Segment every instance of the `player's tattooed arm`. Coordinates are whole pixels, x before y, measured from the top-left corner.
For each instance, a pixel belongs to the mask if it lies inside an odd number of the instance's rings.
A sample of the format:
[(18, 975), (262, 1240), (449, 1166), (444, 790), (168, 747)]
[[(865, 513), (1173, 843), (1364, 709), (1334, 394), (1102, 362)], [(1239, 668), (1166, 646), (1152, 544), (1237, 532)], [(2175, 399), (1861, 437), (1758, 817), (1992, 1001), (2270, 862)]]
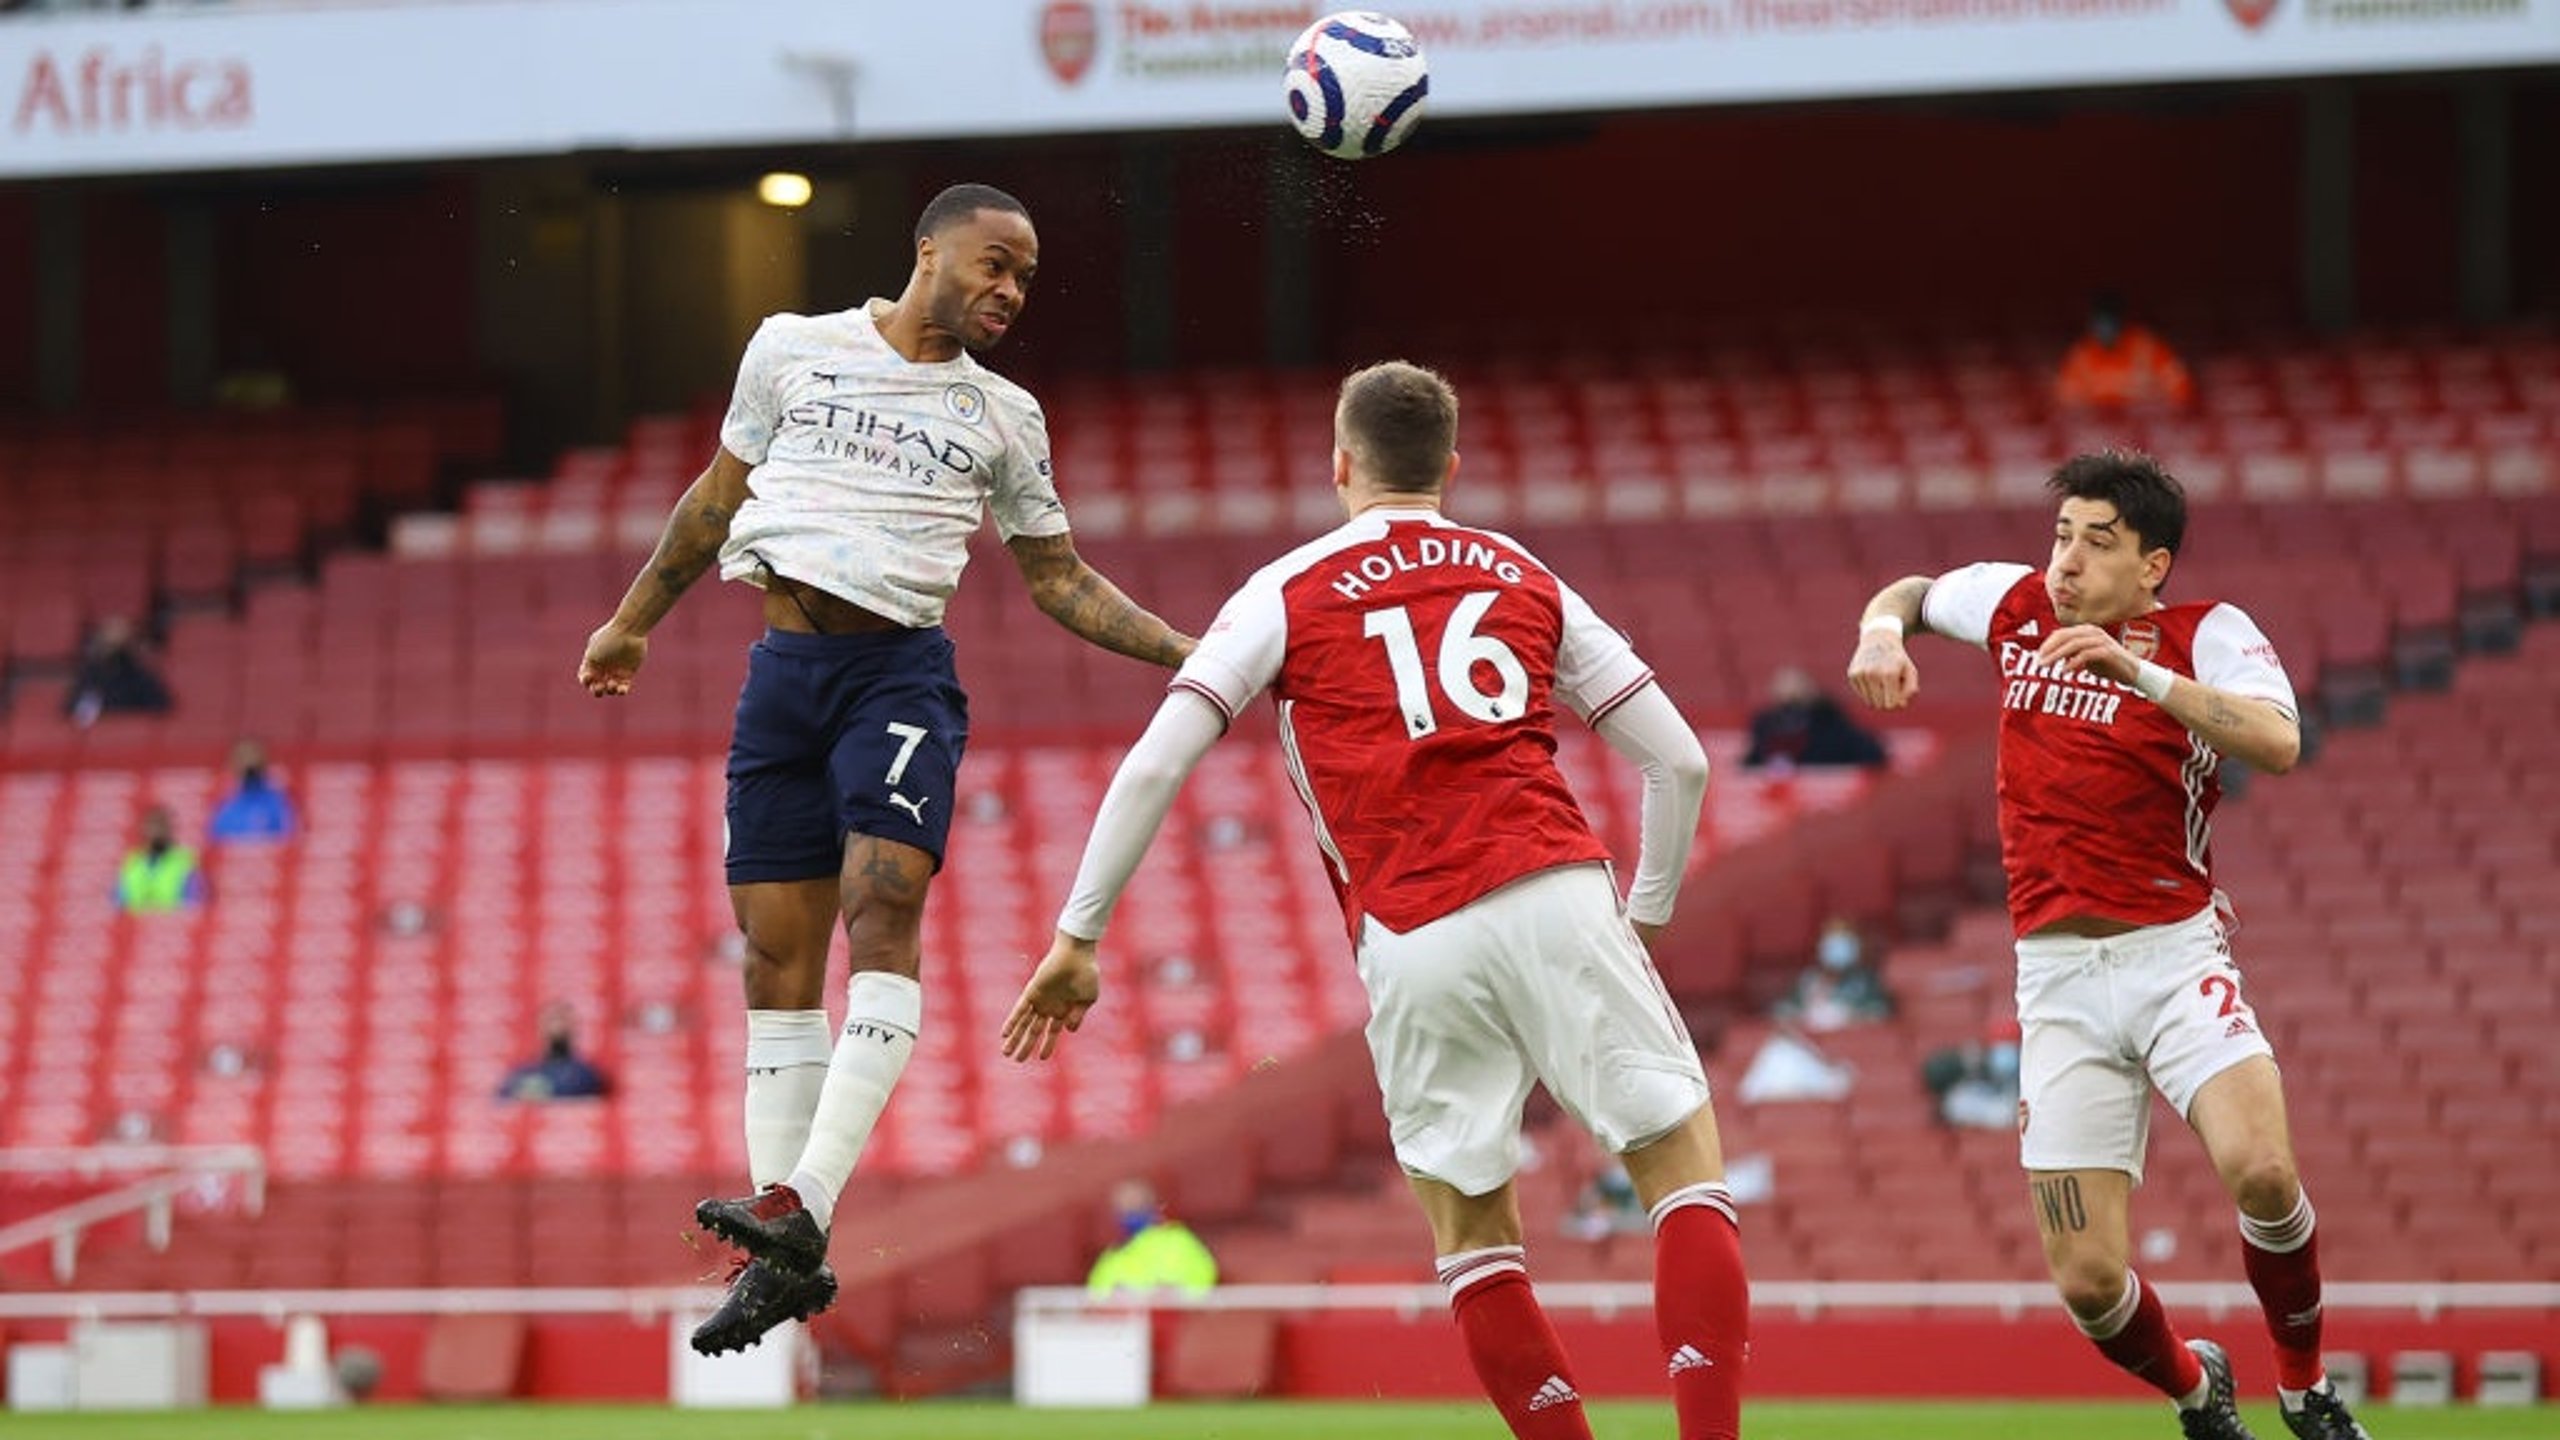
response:
[(2235, 694), (2177, 675), (2159, 704), (2219, 753), (2262, 771), (2279, 774), (2290, 771), (2300, 756), (2301, 734), (2298, 720), (2271, 701)]
[(1846, 675), (1852, 692), (1875, 709), (1894, 710), (1908, 704), (1918, 689), (1918, 674), (1905, 649), (1904, 635), (1924, 630), (1923, 603), (1933, 581), (1926, 576), (1909, 576), (1889, 584), (1870, 600), (1862, 613), (1857, 644)]
[(1890, 617), (1901, 621), (1906, 633), (1924, 633), (1926, 629), (1923, 608), (1926, 597), (1934, 581), (1929, 576), (1913, 575), (1892, 582), (1872, 597), (1862, 613), (1861, 623), (1881, 617)]
[(1018, 537), (1006, 543), (1038, 607), (1059, 624), (1099, 647), (1170, 668), (1181, 665), (1197, 643), (1133, 601), (1077, 555), (1070, 536)]
[(618, 627), (645, 635), (667, 614), (691, 585), (710, 569), (726, 541), (734, 515), (748, 497), (749, 466), (722, 447), (711, 464), (684, 493), (672, 511), (652, 557), (627, 592), (613, 619)]
[(2298, 719), (2275, 703), (2213, 687), (2130, 653), (2110, 631), (2093, 623), (2060, 627), (2045, 639), (2035, 655), (2037, 663), (2085, 673), (2126, 685), (2154, 702), (2219, 753), (2262, 771), (2280, 774), (2289, 771), (2299, 758), (2301, 737)]
[(578, 672), (579, 684), (597, 697), (628, 694), (647, 656), (649, 633), (697, 578), (711, 567), (727, 537), (732, 517), (747, 498), (748, 465), (723, 448), (677, 503), (651, 559), (628, 588), (613, 616), (590, 635)]

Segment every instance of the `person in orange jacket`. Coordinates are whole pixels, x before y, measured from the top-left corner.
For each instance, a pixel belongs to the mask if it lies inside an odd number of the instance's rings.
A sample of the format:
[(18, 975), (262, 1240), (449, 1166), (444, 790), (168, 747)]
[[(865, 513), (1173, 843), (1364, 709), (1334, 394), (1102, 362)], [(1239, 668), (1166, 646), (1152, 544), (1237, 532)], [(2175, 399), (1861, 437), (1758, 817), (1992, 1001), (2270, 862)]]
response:
[(2174, 350), (2151, 330), (2125, 320), (2121, 300), (2111, 293), (2102, 293), (2093, 301), (2087, 330), (2066, 354), (2055, 382), (2056, 399), (2065, 409), (2110, 412), (2141, 408), (2185, 408), (2195, 399), (2192, 377)]

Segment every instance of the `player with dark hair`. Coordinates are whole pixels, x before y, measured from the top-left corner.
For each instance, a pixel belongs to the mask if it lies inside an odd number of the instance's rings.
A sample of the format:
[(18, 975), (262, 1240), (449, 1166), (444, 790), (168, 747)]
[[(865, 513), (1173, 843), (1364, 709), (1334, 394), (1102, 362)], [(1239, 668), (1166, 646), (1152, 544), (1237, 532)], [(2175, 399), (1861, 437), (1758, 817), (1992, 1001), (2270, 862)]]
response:
[[(972, 358), (997, 343), (1018, 319), (1039, 262), (1036, 233), (1021, 202), (992, 187), (962, 184), (934, 198), (917, 226), (914, 267), (903, 294), (826, 316), (773, 315), (748, 343), (714, 459), (677, 504), (655, 553), (586, 648), (578, 680), (596, 696), (627, 694), (646, 656), (648, 633), (707, 570), (761, 587), (766, 633), (752, 651), (728, 760), (726, 879), (747, 947), (745, 1128), (753, 1196), (698, 1206), (698, 1222), (749, 1252), (724, 1304), (693, 1335), (694, 1347), (710, 1354), (751, 1345), (774, 1325), (826, 1308), (836, 1285), (823, 1260), (838, 1198), (905, 1065), (921, 1023), (920, 928), (927, 890), (944, 854), (968, 717), (941, 617), (988, 509), (1040, 610), (1092, 644), (1164, 666), (1179, 664), (1193, 642), (1135, 604), (1078, 557), (1052, 480), (1045, 417), (1033, 397)], [(851, 946), (846, 1024), (833, 1034), (825, 1007), (826, 951), (840, 920)]]
[(2104, 452), (2073, 457), (2048, 482), (2059, 504), (2047, 569), (1990, 563), (1893, 582), (1868, 602), (1847, 679), (1858, 696), (1882, 710), (1906, 706), (1919, 685), (1903, 636), (1922, 629), (1991, 650), (2000, 670), (1997, 805), (2017, 952), (2021, 1156), (2053, 1281), (2073, 1319), (2111, 1361), (2172, 1397), (2193, 1440), (2247, 1440), (2225, 1351), (2209, 1340), (2181, 1341), (2153, 1288), (2129, 1267), (2128, 1208), (2147, 1146), (2148, 1091), (2155, 1086), (2199, 1137), (2238, 1209), (2245, 1267), (2273, 1338), (2283, 1419), (2303, 1440), (2366, 1440), (2323, 1372), (2321, 1285), (2313, 1211), (2295, 1166), (2280, 1075), (2228, 948), (2229, 902), (2214, 885), (2209, 838), (2222, 758), (2281, 774), (2297, 762), (2301, 736), (2292, 688), (2271, 644), (2244, 612), (2226, 602), (2162, 600), (2185, 531), (2185, 498), (2176, 480), (2148, 457)]
[[(1684, 1440), (1731, 1440), (1736, 1435), (1749, 1301), (1706, 1075), (1647, 953), (1672, 913), (1708, 772), (1697, 737), (1620, 634), (1515, 541), (1444, 518), (1441, 493), (1455, 469), (1456, 395), (1437, 374), (1392, 362), (1352, 374), (1337, 405), (1333, 482), (1349, 521), (1259, 571), (1226, 604), (1108, 789), (1055, 939), (1004, 1026), (1008, 1056), (1047, 1058), (1098, 997), (1097, 940), (1182, 782), (1237, 713), (1266, 689), (1278, 700), (1283, 746), (1344, 910), (1372, 1014), (1366, 1030), (1397, 1156), (1429, 1221), (1454, 1314), (1487, 1397), (1523, 1440), (1587, 1440), (1591, 1433), (1567, 1358), (1529, 1282), (1515, 1190), (1522, 1103), (1537, 1081), (1622, 1161), (1656, 1231), (1656, 1329)], [(1645, 772), (1641, 854), (1623, 906), (1599, 844), (1554, 763), (1556, 705), (1578, 714)]]
[(919, 246), (954, 225), (968, 222), (981, 214), (1015, 217), (1028, 226), (1030, 217), (1025, 206), (1009, 193), (989, 185), (965, 182), (947, 187), (933, 198), (919, 214), (912, 237)]

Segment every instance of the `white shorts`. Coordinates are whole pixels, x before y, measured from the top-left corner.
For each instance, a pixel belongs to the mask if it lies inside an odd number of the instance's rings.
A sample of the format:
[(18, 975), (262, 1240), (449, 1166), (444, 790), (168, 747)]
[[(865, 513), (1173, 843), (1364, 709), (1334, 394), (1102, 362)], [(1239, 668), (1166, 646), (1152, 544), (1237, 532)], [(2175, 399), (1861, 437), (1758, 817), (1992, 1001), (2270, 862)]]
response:
[(1398, 1161), (1408, 1173), (1442, 1181), (1469, 1195), (1483, 1195), (1508, 1182), (1519, 1168), (1521, 1110), (1534, 1082), (1543, 1081), (1551, 1095), (1612, 1153), (1623, 1153), (1673, 1131), (1709, 1099), (1708, 1083), (1695, 1048), (1641, 942), (1624, 917), (1608, 870), (1600, 865), (1576, 865), (1535, 873), (1406, 934), (1364, 921), (1357, 962), (1372, 1010), (1366, 1032)]
[(2219, 917), (2210, 907), (2185, 920), (2102, 938), (2043, 936), (2018, 940), (2016, 1000), (2021, 1030), (2020, 1156), (2026, 1170), (2114, 1169), (2141, 1180), (2152, 1086), (2183, 1116), (2205, 1082), (2239, 1062), (2273, 1053), (2242, 993), (2240, 972), (2231, 957)]

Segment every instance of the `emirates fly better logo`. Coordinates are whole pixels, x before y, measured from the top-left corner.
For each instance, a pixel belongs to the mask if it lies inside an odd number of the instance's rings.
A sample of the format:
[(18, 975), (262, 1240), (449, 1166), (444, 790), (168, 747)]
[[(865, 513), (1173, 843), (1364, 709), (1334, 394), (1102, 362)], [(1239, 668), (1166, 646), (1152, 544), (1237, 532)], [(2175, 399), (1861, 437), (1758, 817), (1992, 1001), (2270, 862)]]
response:
[(1099, 26), (1096, 10), (1087, 0), (1055, 0), (1041, 11), (1039, 39), (1043, 56), (1050, 69), (1063, 84), (1074, 85), (1088, 72), (1098, 50)]

